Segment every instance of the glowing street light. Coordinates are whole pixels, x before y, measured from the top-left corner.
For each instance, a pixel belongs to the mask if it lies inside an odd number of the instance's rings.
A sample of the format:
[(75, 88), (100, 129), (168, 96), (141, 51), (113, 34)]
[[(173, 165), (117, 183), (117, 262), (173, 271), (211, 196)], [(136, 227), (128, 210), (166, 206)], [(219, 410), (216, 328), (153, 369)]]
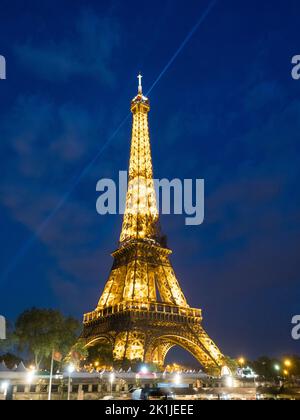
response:
[(6, 396), (9, 385), (9, 382), (7, 381), (5, 381), (1, 383), (1, 388), (0, 386), (1, 391), (5, 394), (3, 395)]
[(287, 358), (284, 362), (285, 367), (290, 368), (292, 366), (292, 362), (288, 359)]
[(67, 398), (68, 402), (70, 400), (71, 386), (71, 375), (75, 370), (75, 368), (73, 364), (70, 364), (67, 369), (68, 373), (68, 394)]
[(175, 377), (174, 375), (174, 382), (177, 386), (178, 385), (181, 383), (181, 375), (179, 373), (176, 373)]
[(245, 364), (245, 358), (244, 357), (240, 357), (238, 360), (239, 365), (244, 366)]
[(67, 369), (69, 374), (72, 374), (75, 370), (75, 368), (73, 364), (70, 364)]
[(32, 368), (27, 374), (27, 381), (30, 385), (31, 384), (34, 378), (36, 372), (35, 369)]
[(281, 368), (279, 364), (275, 364), (274, 367), (274, 368), (278, 373), (281, 369)]
[(140, 373), (144, 374), (148, 374), (149, 372), (149, 370), (147, 366), (145, 365), (143, 365), (140, 370)]
[(231, 388), (233, 388), (234, 384), (234, 381), (232, 376), (227, 376), (225, 381), (226, 385), (226, 387)]
[(113, 392), (113, 384), (115, 380), (115, 374), (113, 371), (110, 375), (109, 379), (111, 387), (111, 396)]

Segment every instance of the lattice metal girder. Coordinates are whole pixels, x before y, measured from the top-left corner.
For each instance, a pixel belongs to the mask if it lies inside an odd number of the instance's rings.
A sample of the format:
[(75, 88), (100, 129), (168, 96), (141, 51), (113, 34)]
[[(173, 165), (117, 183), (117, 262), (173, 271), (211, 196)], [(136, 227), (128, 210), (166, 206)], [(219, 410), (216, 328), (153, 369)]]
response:
[(181, 289), (170, 262), (168, 250), (158, 246), (137, 241), (132, 244), (123, 247), (118, 251), (114, 253), (114, 263), (103, 293), (98, 304), (98, 309), (113, 306), (126, 300), (130, 300), (142, 302), (157, 301), (158, 299), (156, 292), (158, 289), (162, 302), (170, 304), (177, 305), (183, 307), (188, 307), (186, 299)]
[(111, 272), (95, 311), (85, 315), (83, 336), (89, 346), (100, 340), (107, 340), (112, 344), (114, 358), (119, 361), (126, 359), (133, 360), (138, 359), (163, 365), (167, 352), (175, 345), (179, 345), (194, 355), (204, 367), (221, 367), (224, 359), (220, 351), (201, 326), (202, 315), (200, 310), (190, 308), (182, 291), (169, 259), (171, 251), (162, 245), (157, 206), (153, 178), (153, 173), (148, 122), (149, 101), (142, 93), (142, 87), (139, 85), (139, 92), (130, 105), (133, 116), (133, 121), (127, 197), (119, 247), (112, 255), (114, 260)]

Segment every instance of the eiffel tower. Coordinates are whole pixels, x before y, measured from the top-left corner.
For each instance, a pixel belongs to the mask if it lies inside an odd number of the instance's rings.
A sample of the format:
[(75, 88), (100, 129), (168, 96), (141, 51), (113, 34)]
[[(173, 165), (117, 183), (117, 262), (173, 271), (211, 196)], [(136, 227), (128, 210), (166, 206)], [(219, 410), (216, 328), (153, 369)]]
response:
[(159, 221), (154, 184), (148, 122), (148, 116), (150, 105), (148, 98), (144, 96), (142, 90), (142, 75), (139, 75), (138, 95), (131, 101), (131, 111), (133, 115), (133, 122), (126, 206), (118, 249), (112, 255), (114, 260), (110, 274), (96, 309), (92, 312), (84, 315), (84, 327), (82, 336), (89, 347), (100, 343), (109, 343), (112, 349), (114, 360), (119, 362), (140, 360), (146, 363), (154, 363), (162, 367), (167, 353), (174, 346), (179, 346), (190, 352), (205, 369), (221, 370), (224, 360), (223, 355), (201, 326), (203, 311), (190, 307), (179, 284), (169, 259), (172, 251), (165, 246), (164, 237), (160, 234)]

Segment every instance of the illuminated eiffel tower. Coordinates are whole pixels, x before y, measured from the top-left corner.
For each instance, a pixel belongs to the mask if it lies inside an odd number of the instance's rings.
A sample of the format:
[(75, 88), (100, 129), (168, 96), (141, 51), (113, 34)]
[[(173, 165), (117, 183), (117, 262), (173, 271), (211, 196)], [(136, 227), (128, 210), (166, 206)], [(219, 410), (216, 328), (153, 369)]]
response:
[(112, 347), (114, 359), (119, 362), (127, 360), (163, 365), (166, 355), (171, 348), (177, 345), (189, 351), (201, 364), (204, 368), (222, 368), (224, 357), (220, 351), (201, 326), (202, 310), (190, 308), (178, 282), (169, 259), (171, 251), (165, 247), (159, 228), (159, 217), (154, 186), (148, 122), (148, 114), (150, 107), (148, 98), (143, 95), (140, 74), (138, 93), (131, 103), (131, 111), (133, 115), (133, 123), (126, 207), (118, 249), (112, 254), (114, 261), (109, 277), (97, 307), (93, 312), (84, 315), (84, 327), (83, 334), (88, 346), (103, 342), (109, 343)]

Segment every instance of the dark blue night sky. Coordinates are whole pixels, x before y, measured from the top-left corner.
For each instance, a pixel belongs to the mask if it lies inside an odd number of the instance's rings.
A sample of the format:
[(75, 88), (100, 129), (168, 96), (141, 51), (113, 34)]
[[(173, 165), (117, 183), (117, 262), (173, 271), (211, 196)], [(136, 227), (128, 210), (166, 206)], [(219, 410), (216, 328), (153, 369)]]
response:
[[(300, 343), (291, 340), (291, 317), (300, 313), (300, 197), (298, 181), (300, 173), (300, 82), (291, 78), (291, 57), (300, 53), (299, 0), (256, 1), (221, 0), (217, 2), (150, 94), (151, 105), (150, 122), (154, 168), (156, 178), (204, 178), (206, 185), (206, 222), (198, 227), (186, 227), (182, 216), (162, 217), (162, 225), (174, 254), (172, 260), (179, 279), (191, 306), (203, 308), (205, 328), (225, 353), (234, 356), (281, 355), (285, 353), (299, 353)], [(0, 0), (0, 53), (7, 59), (7, 80), (0, 80), (0, 212), (1, 249), (0, 256), (0, 311), (12, 320), (24, 309), (32, 306), (55, 307), (78, 317), (95, 307), (111, 267), (110, 253), (116, 248), (121, 224), (120, 216), (98, 216), (95, 209), (97, 180), (104, 177), (118, 178), (118, 170), (127, 170), (131, 125), (130, 118), (108, 144), (108, 140), (129, 112), (130, 101), (137, 91), (137, 72), (142, 71), (145, 90), (149, 89), (210, 4), (208, 0), (123, 1), (29, 0)], [(93, 166), (81, 176), (83, 170), (105, 144), (105, 148)], [(53, 211), (78, 180), (80, 182), (57, 211)]]

